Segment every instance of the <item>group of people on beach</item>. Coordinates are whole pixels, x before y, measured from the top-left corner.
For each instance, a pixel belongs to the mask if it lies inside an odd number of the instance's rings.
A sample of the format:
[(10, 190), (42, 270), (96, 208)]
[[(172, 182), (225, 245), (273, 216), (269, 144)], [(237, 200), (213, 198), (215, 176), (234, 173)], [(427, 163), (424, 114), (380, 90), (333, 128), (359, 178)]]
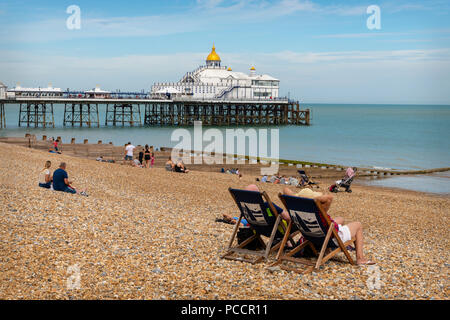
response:
[(73, 182), (68, 180), (68, 174), (66, 170), (67, 166), (65, 162), (61, 162), (58, 169), (56, 169), (53, 173), (50, 171), (51, 165), (51, 161), (46, 161), (44, 167), (39, 174), (39, 180), (38, 185), (43, 188), (74, 194), (79, 194), (84, 196), (88, 196), (86, 190), (82, 190), (78, 191), (72, 185)]
[(153, 168), (155, 160), (155, 156), (153, 146), (149, 146), (147, 143), (140, 151), (137, 159), (133, 159), (134, 151), (137, 148), (129, 142), (125, 146), (125, 153), (124, 160), (128, 163), (134, 167), (147, 168)]
[(260, 178), (262, 179), (256, 178), (256, 181), (259, 181), (267, 183), (279, 184), (296, 186), (300, 186), (302, 185), (302, 181), (300, 178), (300, 182), (296, 177), (288, 177), (284, 175), (280, 175), (279, 173), (274, 174), (276, 175), (272, 175), (269, 179), (269, 175), (264, 175)]
[(242, 174), (238, 168), (234, 168), (230, 169), (221, 168), (221, 173), (232, 174), (234, 174), (238, 175), (239, 179), (243, 178), (242, 177)]

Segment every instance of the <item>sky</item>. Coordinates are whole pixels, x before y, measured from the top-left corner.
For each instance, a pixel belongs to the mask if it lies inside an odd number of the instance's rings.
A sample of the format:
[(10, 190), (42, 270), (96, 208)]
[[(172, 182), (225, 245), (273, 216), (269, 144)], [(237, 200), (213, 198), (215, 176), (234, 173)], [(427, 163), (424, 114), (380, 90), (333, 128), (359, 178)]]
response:
[[(148, 91), (154, 82), (178, 81), (184, 73), (203, 65), (214, 43), (224, 65), (246, 73), (254, 65), (258, 74), (268, 74), (280, 79), (280, 94), (307, 103), (450, 104), (450, 1), (438, 0), (357, 1), (287, 0), (233, 0), (113, 1), (8, 1), (0, 0), (0, 81), (13, 88), (18, 82), (23, 87), (45, 87), (50, 83), (55, 87), (88, 90), (98, 85), (105, 90)], [(67, 22), (74, 13), (66, 10), (73, 5), (80, 7), (80, 29), (68, 29)], [(366, 21), (373, 19), (373, 12), (366, 12), (372, 4), (380, 8), (379, 29), (369, 29)]]

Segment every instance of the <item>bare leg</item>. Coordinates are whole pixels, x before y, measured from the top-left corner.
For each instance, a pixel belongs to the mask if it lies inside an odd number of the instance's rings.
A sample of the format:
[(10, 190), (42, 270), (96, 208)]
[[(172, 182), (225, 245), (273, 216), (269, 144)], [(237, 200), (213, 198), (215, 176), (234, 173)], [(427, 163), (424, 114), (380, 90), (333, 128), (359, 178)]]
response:
[(363, 230), (362, 226), (360, 222), (351, 222), (347, 225), (350, 231), (352, 238), (355, 237), (356, 239), (355, 243), (356, 249), (356, 256), (357, 264), (373, 264), (373, 262), (365, 258), (363, 251)]
[(295, 196), (294, 192), (289, 189), (288, 187), (284, 187), (283, 190), (283, 194), (291, 196)]

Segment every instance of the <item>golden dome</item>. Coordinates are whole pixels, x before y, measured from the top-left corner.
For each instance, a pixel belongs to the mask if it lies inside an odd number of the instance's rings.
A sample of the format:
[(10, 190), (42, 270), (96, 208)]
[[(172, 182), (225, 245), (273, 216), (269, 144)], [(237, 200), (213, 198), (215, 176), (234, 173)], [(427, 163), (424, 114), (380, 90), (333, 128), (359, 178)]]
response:
[(230, 67), (226, 70), (231, 71), (232, 71), (231, 67)]
[(219, 56), (216, 52), (215, 50), (215, 46), (213, 45), (211, 53), (209, 54), (206, 60), (207, 61), (221, 61), (220, 57)]
[(256, 70), (254, 66), (253, 65), (250, 69), (250, 70), (255, 71)]

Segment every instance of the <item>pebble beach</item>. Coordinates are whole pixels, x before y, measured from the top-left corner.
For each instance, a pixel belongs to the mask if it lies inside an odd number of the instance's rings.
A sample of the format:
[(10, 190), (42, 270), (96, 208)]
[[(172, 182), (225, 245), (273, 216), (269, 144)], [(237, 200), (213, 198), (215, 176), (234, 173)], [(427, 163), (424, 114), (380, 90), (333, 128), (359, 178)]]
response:
[[(242, 188), (254, 182), (262, 190), (267, 191), (273, 201), (281, 206), (277, 196), (282, 186), (255, 182), (255, 176), (243, 173), (242, 180), (233, 175), (193, 170), (187, 174), (168, 172), (161, 166), (150, 169), (107, 163), (0, 143), (0, 299), (296, 299), (449, 299), (449, 237), (450, 196), (353, 184), (353, 193), (336, 193), (329, 215), (342, 216), (348, 221), (360, 221), (364, 229), (366, 256), (377, 262), (376, 266), (351, 266), (341, 253), (318, 270), (305, 275), (268, 267), (274, 260), (274, 254), (269, 260), (255, 265), (222, 259), (234, 226), (214, 221), (225, 213), (238, 216), (238, 210), (227, 189)], [(46, 160), (51, 160), (53, 172), (62, 160), (67, 163), (67, 170), (74, 187), (88, 190), (88, 197), (47, 190), (37, 186), (38, 175)], [(319, 179), (320, 192), (326, 193), (331, 180)]]

